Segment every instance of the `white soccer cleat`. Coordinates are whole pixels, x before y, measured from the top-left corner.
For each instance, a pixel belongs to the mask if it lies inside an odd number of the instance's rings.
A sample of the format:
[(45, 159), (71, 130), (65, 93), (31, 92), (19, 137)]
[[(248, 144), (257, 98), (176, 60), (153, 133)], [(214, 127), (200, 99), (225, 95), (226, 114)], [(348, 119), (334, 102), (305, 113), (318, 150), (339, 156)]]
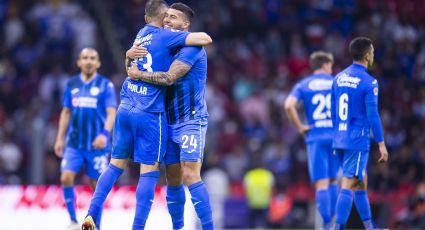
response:
[(66, 230), (80, 230), (80, 225), (76, 222), (71, 222), (66, 228)]

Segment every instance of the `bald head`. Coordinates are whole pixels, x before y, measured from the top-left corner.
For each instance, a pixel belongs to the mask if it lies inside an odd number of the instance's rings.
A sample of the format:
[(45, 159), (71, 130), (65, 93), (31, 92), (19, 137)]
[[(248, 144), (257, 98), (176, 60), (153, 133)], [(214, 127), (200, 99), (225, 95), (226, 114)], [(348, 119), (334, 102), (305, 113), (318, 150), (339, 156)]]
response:
[(80, 69), (82, 74), (90, 78), (94, 76), (101, 65), (98, 52), (93, 48), (85, 48), (81, 50), (79, 57), (77, 61), (77, 65)]

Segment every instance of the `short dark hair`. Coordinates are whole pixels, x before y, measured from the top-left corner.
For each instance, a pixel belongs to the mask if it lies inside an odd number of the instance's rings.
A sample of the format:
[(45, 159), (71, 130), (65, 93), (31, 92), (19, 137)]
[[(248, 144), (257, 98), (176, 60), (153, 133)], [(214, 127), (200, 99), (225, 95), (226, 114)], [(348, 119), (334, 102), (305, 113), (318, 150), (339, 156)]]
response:
[(145, 6), (145, 16), (152, 18), (160, 17), (162, 12), (160, 11), (164, 8), (168, 8), (168, 4), (163, 0), (148, 0)]
[(175, 3), (171, 5), (170, 8), (173, 9), (180, 11), (186, 15), (188, 21), (191, 22), (195, 15), (195, 13), (193, 9), (187, 5), (182, 3)]
[(333, 55), (330, 53), (322, 51), (315, 51), (317, 52), (313, 52), (310, 56), (309, 62), (311, 70), (316, 70), (322, 68), (324, 64), (329, 63), (333, 63)]
[(350, 43), (349, 48), (349, 52), (354, 61), (359, 61), (363, 60), (365, 56), (370, 50), (372, 46), (372, 40), (366, 37), (355, 37)]

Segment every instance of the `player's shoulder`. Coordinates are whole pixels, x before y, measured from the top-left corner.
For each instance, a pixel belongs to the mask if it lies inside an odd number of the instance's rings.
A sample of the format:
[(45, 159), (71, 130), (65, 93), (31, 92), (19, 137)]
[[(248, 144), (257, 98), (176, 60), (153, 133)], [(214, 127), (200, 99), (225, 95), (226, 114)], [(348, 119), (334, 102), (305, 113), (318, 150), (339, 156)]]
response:
[(113, 84), (111, 80), (110, 79), (103, 75), (98, 74), (98, 79), (100, 80), (98, 80), (100, 84), (104, 84), (108, 86), (108, 87), (112, 87), (112, 89), (114, 85)]
[(331, 75), (327, 74), (312, 74), (300, 81), (300, 86), (308, 89), (313, 91), (330, 90), (332, 86), (333, 82), (333, 78)]
[(72, 86), (80, 85), (81, 83), (81, 78), (80, 74), (76, 74), (78, 75), (75, 75), (71, 77), (68, 80), (67, 78), (66, 85), (71, 87)]

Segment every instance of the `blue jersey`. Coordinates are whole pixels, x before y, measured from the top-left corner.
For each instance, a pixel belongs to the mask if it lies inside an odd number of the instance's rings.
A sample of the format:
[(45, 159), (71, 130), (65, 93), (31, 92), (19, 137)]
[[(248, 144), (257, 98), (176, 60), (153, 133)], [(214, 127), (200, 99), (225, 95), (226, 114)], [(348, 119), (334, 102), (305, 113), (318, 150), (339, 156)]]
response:
[[(93, 150), (92, 143), (95, 138), (103, 131), (107, 115), (106, 109), (110, 107), (117, 108), (117, 101), (113, 84), (105, 77), (97, 75), (91, 81), (86, 83), (82, 80), (81, 75), (77, 75), (69, 80), (66, 84), (63, 101), (63, 107), (69, 108), (71, 111), (71, 116), (69, 126), (67, 132), (67, 146), (79, 150)], [(108, 150), (111, 148), (109, 142), (104, 150)]]
[(307, 132), (305, 141), (308, 142), (320, 140), (328, 140), (332, 139), (332, 132), (331, 105), (331, 89), (333, 81), (333, 76), (326, 74), (313, 74), (295, 85), (290, 94), (299, 100), (304, 102), (304, 108), (308, 124), (312, 128)]
[(332, 97), (333, 107), (332, 111), (335, 112), (333, 119), (335, 125), (334, 132), (333, 148), (336, 149), (359, 150), (369, 150), (370, 144), (370, 140), (369, 136), (370, 130), (370, 124), (367, 117), (366, 107), (369, 105), (377, 106), (378, 100), (378, 82), (371, 76), (367, 73), (367, 69), (363, 66), (356, 64), (352, 64), (337, 75), (332, 88)]
[(176, 81), (173, 85), (168, 88), (166, 101), (167, 103), (167, 115), (169, 123), (172, 124), (181, 123), (190, 120), (209, 117), (208, 116), (207, 108), (205, 98), (205, 92), (207, 73), (207, 56), (203, 47), (183, 47), (175, 57), (175, 59), (183, 62), (192, 67), (187, 74)]
[[(149, 51), (148, 55), (143, 58), (136, 60), (139, 70), (150, 72), (167, 72), (173, 60), (173, 56), (177, 49), (185, 45), (185, 42), (188, 32), (175, 32), (150, 25), (146, 25), (143, 29), (140, 30), (136, 37), (135, 42), (141, 42), (141, 46), (145, 47)], [(130, 104), (144, 111), (151, 112), (165, 112), (164, 99), (165, 101), (164, 95), (166, 87), (152, 84), (141, 81), (135, 81), (127, 78), (123, 84), (121, 92), (121, 102), (123, 103)]]

